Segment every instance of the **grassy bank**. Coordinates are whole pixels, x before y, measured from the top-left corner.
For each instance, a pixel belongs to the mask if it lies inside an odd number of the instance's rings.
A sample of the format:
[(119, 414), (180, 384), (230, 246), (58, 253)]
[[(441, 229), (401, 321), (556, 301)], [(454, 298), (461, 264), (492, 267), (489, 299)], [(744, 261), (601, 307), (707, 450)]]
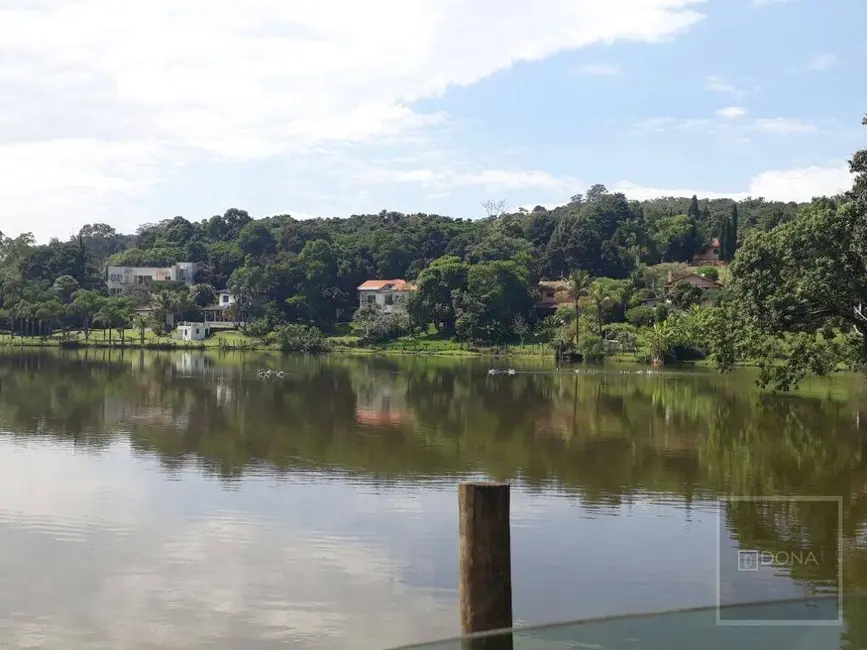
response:
[(406, 337), (380, 344), (363, 345), (360, 337), (351, 335), (336, 336), (328, 338), (333, 351), (350, 354), (420, 355), (430, 355), (460, 357), (498, 356), (529, 357), (554, 357), (555, 351), (552, 346), (539, 344), (492, 346), (480, 346), (457, 342), (434, 333), (429, 333), (424, 335)]
[[(0, 334), (0, 346), (35, 347), (156, 349), (261, 350), (276, 350), (277, 347), (237, 331), (224, 331), (215, 333), (204, 341), (182, 341), (172, 336), (158, 336), (149, 330), (142, 335), (138, 330), (126, 330), (122, 338), (117, 331), (113, 331), (110, 337), (107, 331), (93, 330), (87, 338), (82, 331), (73, 331), (42, 337), (30, 337), (12, 336), (7, 333)], [(434, 335), (407, 337), (379, 345), (362, 345), (360, 337), (347, 334), (329, 337), (328, 342), (333, 353), (371, 355), (375, 354), (394, 355), (430, 355), (455, 357), (506, 356), (525, 357), (554, 357), (554, 348), (546, 345), (475, 346), (457, 342)]]
[[(122, 342), (117, 330), (110, 337), (107, 331), (93, 330), (88, 337), (78, 330), (45, 337), (13, 337), (6, 333), (0, 334), (0, 347), (91, 348), (171, 350), (246, 351), (279, 351), (278, 347), (233, 330), (217, 332), (205, 340), (192, 342), (178, 340), (172, 336), (158, 336), (149, 330), (142, 336), (138, 330), (126, 330)], [(363, 345), (359, 336), (343, 333), (327, 338), (332, 354), (367, 356), (377, 355), (390, 356), (432, 356), (454, 358), (502, 357), (536, 359), (555, 359), (554, 346), (543, 344), (481, 346), (458, 342), (433, 333), (403, 338), (376, 345)], [(647, 360), (639, 353), (620, 353), (607, 357), (610, 362), (631, 363), (643, 363)], [(672, 366), (686, 366), (693, 365), (707, 367), (713, 365), (707, 360), (695, 360), (668, 364)], [(748, 367), (757, 365), (749, 360), (740, 360), (735, 365)]]
[(183, 341), (171, 336), (158, 336), (149, 330), (145, 332), (143, 338), (139, 330), (126, 330), (123, 337), (115, 330), (110, 337), (107, 331), (95, 330), (87, 337), (80, 331), (60, 333), (45, 337), (30, 337), (12, 336), (7, 333), (0, 334), (0, 346), (11, 347), (20, 347), (119, 348), (132, 349), (185, 349), (270, 350), (275, 348), (236, 331), (225, 331), (216, 333), (204, 341)]

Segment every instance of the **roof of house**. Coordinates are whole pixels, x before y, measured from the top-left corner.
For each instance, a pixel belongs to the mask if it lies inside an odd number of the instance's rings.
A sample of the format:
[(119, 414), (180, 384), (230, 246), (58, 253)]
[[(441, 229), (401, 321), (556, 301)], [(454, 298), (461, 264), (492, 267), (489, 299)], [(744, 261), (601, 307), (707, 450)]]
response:
[(366, 281), (359, 286), (356, 290), (363, 291), (361, 290), (377, 291), (385, 289), (391, 289), (397, 291), (402, 291), (411, 289), (409, 283), (401, 279), (394, 279), (392, 280), (370, 280)]
[(558, 290), (563, 290), (569, 288), (569, 282), (564, 280), (559, 280), (551, 281), (543, 280), (538, 283), (538, 287), (547, 288)]

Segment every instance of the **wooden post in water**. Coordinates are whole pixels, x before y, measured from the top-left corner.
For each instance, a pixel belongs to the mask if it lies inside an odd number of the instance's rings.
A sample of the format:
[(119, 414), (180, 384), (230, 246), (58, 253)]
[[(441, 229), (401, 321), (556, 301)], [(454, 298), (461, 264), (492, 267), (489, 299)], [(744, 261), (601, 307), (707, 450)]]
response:
[[(511, 561), (510, 544), (510, 485), (502, 483), (461, 483), (459, 487), (459, 596), (462, 635), (508, 629), (513, 626), (512, 613)], [(475, 650), (513, 650), (512, 634), (466, 639), (463, 648)]]

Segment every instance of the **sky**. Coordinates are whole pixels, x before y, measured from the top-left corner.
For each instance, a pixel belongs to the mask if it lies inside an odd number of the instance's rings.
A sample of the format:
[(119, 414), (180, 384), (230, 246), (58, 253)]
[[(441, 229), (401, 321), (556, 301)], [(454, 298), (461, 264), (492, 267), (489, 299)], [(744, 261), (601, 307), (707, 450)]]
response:
[(670, 195), (801, 200), (849, 188), (848, 157), (867, 144), (867, 130), (859, 124), (867, 108), (862, 86), (867, 5), (863, 0), (549, 0), (316, 0), (184, 0), (0, 0), (0, 230), (9, 237), (32, 231), (39, 241), (70, 236), (86, 223), (106, 222), (122, 231), (178, 215), (196, 222), (235, 206), (257, 217), (286, 213), (301, 218), (394, 210), (483, 217), (483, 200), (506, 201), (509, 207), (558, 204), (596, 182), (636, 199)]

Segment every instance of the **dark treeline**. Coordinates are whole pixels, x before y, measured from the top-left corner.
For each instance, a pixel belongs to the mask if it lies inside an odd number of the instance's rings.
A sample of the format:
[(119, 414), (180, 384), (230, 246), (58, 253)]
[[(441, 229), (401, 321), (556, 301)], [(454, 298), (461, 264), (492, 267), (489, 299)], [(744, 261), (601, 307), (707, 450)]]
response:
[(37, 334), (60, 325), (87, 329), (99, 302), (91, 295), (76, 308), (64, 313), (61, 306), (72, 303), (78, 290), (105, 293), (104, 272), (105, 266), (166, 266), (179, 261), (197, 262), (197, 293), (182, 300), (175, 294), (166, 309), (182, 316), (213, 298), (205, 287), (233, 289), (253, 316), (265, 319), (270, 327), (282, 322), (306, 322), (328, 331), (336, 322), (349, 321), (357, 306), (356, 286), (368, 279), (417, 279), (433, 261), (443, 258), (483, 268), (474, 272), (477, 292), (463, 296), (464, 312), (477, 300), (487, 301), (485, 293), (508, 290), (510, 280), (521, 289), (501, 306), (511, 323), (515, 316), (533, 317), (528, 309), (537, 280), (562, 278), (581, 268), (594, 277), (627, 278), (641, 265), (688, 261), (715, 237), (728, 241), (733, 206), (737, 205), (742, 236), (793, 220), (799, 206), (753, 198), (742, 202), (672, 198), (635, 202), (597, 185), (553, 211), (541, 207), (474, 220), (383, 211), (375, 215), (300, 220), (284, 215), (255, 220), (245, 211), (236, 209), (198, 222), (179, 217), (141, 226), (134, 235), (122, 234), (106, 224), (86, 225), (71, 241), (36, 245), (29, 234), (1, 241), (3, 317), (11, 328)]

